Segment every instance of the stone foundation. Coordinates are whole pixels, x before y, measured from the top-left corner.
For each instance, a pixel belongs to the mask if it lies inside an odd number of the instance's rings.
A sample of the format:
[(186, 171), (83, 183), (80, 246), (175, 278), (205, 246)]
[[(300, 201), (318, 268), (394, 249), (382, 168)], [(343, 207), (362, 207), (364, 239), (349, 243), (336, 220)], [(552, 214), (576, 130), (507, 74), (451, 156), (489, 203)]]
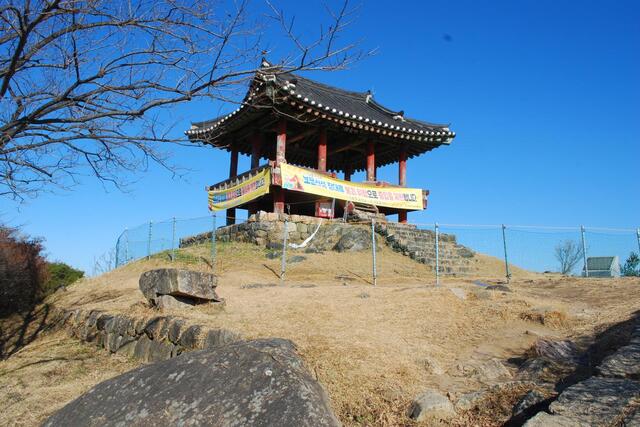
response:
[[(316, 229), (320, 222), (326, 225), (345, 226), (341, 219), (324, 219), (308, 216), (271, 213), (261, 211), (256, 214), (251, 215), (246, 222), (223, 227), (216, 230), (216, 240), (225, 242), (234, 241), (256, 244), (262, 246), (272, 246), (282, 245), (285, 231), (285, 221), (286, 223), (287, 239), (288, 243), (300, 243), (310, 236)], [(211, 232), (208, 232), (180, 239), (180, 248), (204, 243), (211, 241)]]
[[(216, 232), (216, 239), (223, 242), (234, 241), (249, 243), (270, 248), (281, 248), (286, 226), (287, 242), (297, 244), (301, 243), (315, 231), (321, 221), (323, 221), (315, 237), (305, 246), (305, 250), (310, 252), (332, 250), (343, 251), (347, 245), (349, 250), (363, 250), (371, 248), (370, 219), (365, 221), (345, 222), (341, 219), (329, 220), (306, 216), (262, 212), (249, 216), (247, 222), (219, 228)], [(421, 230), (414, 225), (389, 222), (381, 218), (376, 218), (376, 230), (379, 244), (384, 244), (418, 262), (435, 268), (435, 233), (430, 230)], [(455, 235), (440, 233), (439, 238), (439, 265), (441, 274), (457, 276), (471, 274), (475, 271), (475, 251), (457, 243)], [(184, 247), (209, 242), (211, 238), (211, 232), (180, 239), (180, 247)], [(344, 245), (350, 240), (355, 240), (354, 244)]]

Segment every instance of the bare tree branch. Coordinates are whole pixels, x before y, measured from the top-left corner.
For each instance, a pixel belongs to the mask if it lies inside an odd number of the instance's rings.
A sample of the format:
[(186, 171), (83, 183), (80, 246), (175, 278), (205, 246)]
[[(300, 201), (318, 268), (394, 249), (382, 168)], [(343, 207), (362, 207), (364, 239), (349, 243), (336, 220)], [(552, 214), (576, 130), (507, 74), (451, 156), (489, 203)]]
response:
[[(0, 0), (0, 195), (21, 199), (54, 188), (68, 188), (76, 183), (79, 176), (90, 175), (122, 189), (131, 173), (142, 171), (153, 161), (175, 172), (163, 151), (166, 144), (182, 144), (183, 138), (172, 136), (175, 123), (166, 109), (201, 97), (220, 102), (238, 102), (260, 65), (261, 58), (270, 51), (264, 35), (273, 22), (288, 42), (288, 49), (278, 48), (283, 56), (277, 67), (278, 72), (342, 69), (368, 54), (357, 51), (357, 42), (340, 43), (341, 36), (351, 21), (354, 12), (344, 0), (322, 20), (318, 34), (312, 35), (306, 26), (299, 33), (292, 19), (271, 3), (252, 3), (248, 0), (225, 0), (210, 2), (195, 0), (133, 0), (118, 2), (107, 0)], [(261, 6), (272, 12), (268, 17), (260, 11)]]

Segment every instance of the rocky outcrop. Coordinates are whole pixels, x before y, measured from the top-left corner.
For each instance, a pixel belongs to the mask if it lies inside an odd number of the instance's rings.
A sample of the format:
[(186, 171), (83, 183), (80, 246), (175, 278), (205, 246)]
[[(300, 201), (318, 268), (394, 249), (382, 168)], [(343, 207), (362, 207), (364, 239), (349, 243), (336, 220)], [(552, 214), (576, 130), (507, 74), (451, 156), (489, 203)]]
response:
[(46, 427), (77, 425), (130, 426), (210, 425), (215, 426), (338, 426), (339, 422), (331, 411), (328, 398), (321, 385), (307, 372), (291, 341), (279, 339), (264, 339), (234, 343), (214, 350), (192, 352), (164, 362), (144, 366), (99, 384), (82, 396), (65, 406), (44, 423)]
[(619, 349), (613, 354), (604, 359), (598, 368), (598, 374), (607, 377), (627, 378), (629, 379), (640, 380), (640, 344), (630, 344)]
[(168, 268), (147, 271), (140, 276), (139, 283), (140, 290), (151, 305), (160, 308), (178, 308), (187, 307), (201, 303), (222, 301), (216, 293), (217, 277), (213, 274), (188, 270)]
[(110, 352), (136, 358), (146, 362), (154, 362), (168, 359), (189, 351), (218, 347), (241, 340), (240, 335), (225, 329), (208, 328), (200, 325), (188, 324), (185, 320), (169, 316), (159, 316), (148, 318), (131, 317), (119, 314), (115, 315), (95, 310), (88, 311), (78, 310), (56, 310), (52, 326), (67, 330), (71, 336), (105, 349)]
[[(608, 378), (592, 377), (565, 389), (549, 407), (551, 417), (546, 417), (551, 424), (547, 425), (554, 425), (556, 417), (563, 420), (571, 420), (575, 425), (598, 426), (610, 425), (616, 420), (624, 416), (625, 412), (640, 396), (640, 384), (634, 381), (615, 378)], [(528, 422), (527, 426), (535, 425), (537, 424)]]
[[(599, 426), (622, 425), (640, 425), (636, 422), (640, 417), (637, 412), (640, 405), (640, 383), (638, 379), (640, 356), (640, 347), (635, 341), (640, 335), (640, 320), (636, 319), (633, 333), (628, 345), (624, 345), (602, 360), (595, 370), (595, 375), (567, 387), (549, 406), (548, 412), (540, 412), (526, 422), (525, 426), (532, 427), (552, 425), (563, 426)], [(535, 345), (536, 352), (542, 357), (533, 360), (551, 360), (558, 364), (573, 365), (584, 364), (572, 343), (564, 341), (558, 342), (541, 341)]]

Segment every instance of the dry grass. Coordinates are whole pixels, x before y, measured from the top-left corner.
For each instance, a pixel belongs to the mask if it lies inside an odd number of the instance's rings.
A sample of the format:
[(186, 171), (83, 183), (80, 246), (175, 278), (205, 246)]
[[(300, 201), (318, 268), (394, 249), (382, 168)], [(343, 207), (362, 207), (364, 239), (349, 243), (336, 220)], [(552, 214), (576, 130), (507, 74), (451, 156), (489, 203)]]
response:
[(3, 409), (0, 413), (0, 426), (39, 426), (47, 417), (70, 401), (89, 390), (95, 384), (124, 372), (136, 366), (136, 362), (117, 356), (111, 356), (89, 345), (85, 345), (61, 332), (42, 335), (6, 360), (0, 362), (0, 399)]
[[(455, 395), (487, 386), (491, 382), (478, 375), (470, 376), (464, 366), (495, 358), (503, 360), (520, 355), (540, 336), (566, 337), (590, 330), (603, 323), (622, 320), (640, 306), (640, 294), (636, 291), (638, 282), (570, 279), (532, 274), (516, 270), (511, 292), (486, 291), (469, 280), (445, 279), (440, 287), (433, 286), (433, 273), (430, 267), (415, 262), (386, 248), (381, 248), (378, 254), (379, 285), (374, 288), (370, 282), (371, 260), (368, 253), (342, 254), (331, 252), (321, 254), (289, 253), (306, 257), (303, 261), (289, 265), (285, 287), (279, 285), (280, 259), (268, 259), (264, 250), (250, 244), (218, 244), (217, 270), (220, 274), (218, 293), (228, 301), (224, 311), (201, 305), (189, 313), (173, 312), (193, 322), (232, 329), (248, 337), (283, 337), (293, 340), (311, 370), (328, 390), (335, 411), (345, 425), (411, 425), (405, 414), (412, 398), (425, 388), (437, 388)], [(209, 256), (210, 248), (203, 246), (180, 251), (177, 262), (171, 264), (166, 253), (129, 265), (97, 278), (86, 280), (54, 296), (53, 302), (61, 306), (104, 309), (108, 311), (152, 315), (136, 286), (139, 274), (149, 269), (164, 266), (180, 266), (204, 270), (210, 269), (200, 258)], [(476, 277), (486, 281), (500, 277), (502, 267), (498, 260), (479, 256), (479, 270), (487, 274)], [(451, 287), (461, 288), (468, 296), (463, 301), (450, 291)], [(539, 318), (529, 318), (529, 313), (539, 313)]]

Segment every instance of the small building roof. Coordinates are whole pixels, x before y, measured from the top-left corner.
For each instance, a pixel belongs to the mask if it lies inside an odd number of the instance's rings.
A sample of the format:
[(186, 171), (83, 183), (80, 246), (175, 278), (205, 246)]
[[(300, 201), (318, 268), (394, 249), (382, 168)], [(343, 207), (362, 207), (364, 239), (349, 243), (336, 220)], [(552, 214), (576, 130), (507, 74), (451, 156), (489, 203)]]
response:
[[(194, 122), (186, 133), (190, 140), (204, 142), (227, 150), (231, 144), (242, 153), (250, 154), (249, 134), (258, 130), (264, 133), (274, 132), (274, 122), (285, 116), (298, 131), (291, 134), (295, 139), (296, 145), (290, 150), (287, 146), (287, 160), (291, 163), (313, 167), (316, 161), (314, 146), (317, 142), (317, 135), (313, 130), (325, 126), (331, 134), (329, 138), (330, 148), (328, 166), (330, 170), (359, 170), (365, 168), (362, 145), (370, 138), (381, 145), (376, 149), (376, 167), (397, 162), (401, 145), (406, 145), (408, 157), (416, 156), (444, 144), (449, 144), (455, 136), (448, 125), (431, 123), (406, 117), (403, 111), (394, 111), (376, 102), (370, 92), (354, 92), (334, 87), (287, 72), (267, 64), (254, 75), (246, 96), (238, 108), (229, 114), (202, 122)], [(269, 157), (269, 146), (260, 154), (264, 157)]]
[(602, 270), (609, 270), (614, 267), (617, 262), (618, 258), (617, 256), (604, 256), (600, 257), (587, 257), (587, 269), (591, 271)]

